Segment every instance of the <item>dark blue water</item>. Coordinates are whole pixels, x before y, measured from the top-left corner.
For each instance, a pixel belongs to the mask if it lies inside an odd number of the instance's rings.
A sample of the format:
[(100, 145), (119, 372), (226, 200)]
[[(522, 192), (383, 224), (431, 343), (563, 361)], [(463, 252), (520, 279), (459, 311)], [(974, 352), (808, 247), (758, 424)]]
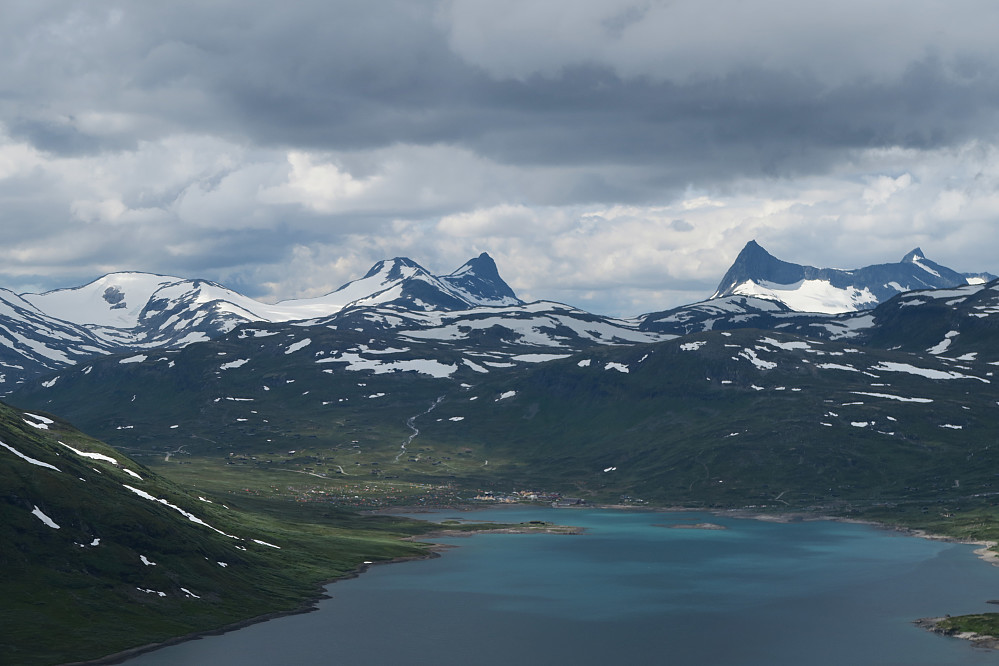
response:
[[(825, 521), (783, 524), (691, 513), (643, 513), (517, 508), (471, 513), (445, 512), (432, 517), (516, 522), (546, 520), (586, 527), (582, 536), (486, 534), (438, 541), (460, 545), (437, 559), (374, 567), (359, 578), (332, 584), (318, 612), (287, 617), (145, 654), (127, 662), (131, 666), (298, 664), (497, 664), (832, 665), (937, 666), (999, 663), (999, 653), (976, 649), (964, 641), (935, 636), (910, 624), (919, 617), (997, 610), (984, 602), (999, 595), (999, 569), (978, 561), (970, 546), (928, 541), (866, 526)], [(667, 529), (662, 525), (700, 522), (722, 524), (727, 530)]]

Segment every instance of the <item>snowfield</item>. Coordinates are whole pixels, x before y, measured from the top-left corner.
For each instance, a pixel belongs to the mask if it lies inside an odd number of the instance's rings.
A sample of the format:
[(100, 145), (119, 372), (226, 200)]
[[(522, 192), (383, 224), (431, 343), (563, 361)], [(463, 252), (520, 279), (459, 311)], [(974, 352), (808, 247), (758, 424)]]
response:
[(32, 514), (34, 515), (46, 525), (54, 529), (60, 529), (60, 526), (53, 521), (50, 517), (45, 514), (35, 505), (33, 509)]
[(873, 372), (901, 372), (920, 376), (936, 380), (973, 379), (985, 383), (991, 383), (986, 379), (974, 376), (962, 374), (955, 371), (944, 371), (926, 368), (921, 368), (910, 364), (895, 362), (883, 362), (870, 368)]
[(62, 471), (50, 464), (35, 459), (25, 455), (4, 442), (0, 441), (0, 445), (8, 450), (18, 457), (33, 465), (51, 469), (58, 472)]
[(845, 289), (836, 288), (827, 280), (803, 280), (790, 284), (780, 284), (762, 280), (758, 283), (751, 279), (734, 288), (735, 294), (774, 300), (784, 303), (797, 312), (807, 312), (835, 314), (853, 311), (877, 304), (877, 298), (866, 286), (862, 291), (852, 287)]
[(198, 517), (163, 499), (157, 498), (146, 492), (123, 483), (123, 485), (126, 489), (145, 499), (162, 504), (174, 510), (190, 520), (190, 521), (208, 528), (218, 533), (231, 538), (237, 539), (239, 538), (228, 534), (208, 524)]
[[(320, 359), (315, 363), (347, 363), (346, 371), (355, 371), (370, 370), (377, 374), (382, 374), (400, 371), (411, 371), (439, 378), (451, 377), (459, 369), (457, 365), (445, 364), (432, 359), (411, 359), (394, 361), (375, 359), (368, 359), (356, 354), (346, 352), (335, 358), (328, 357)], [(466, 359), (462, 361), (471, 367), (475, 365)], [(480, 371), (487, 372), (483, 367)], [(329, 370), (325, 372), (333, 372)]]

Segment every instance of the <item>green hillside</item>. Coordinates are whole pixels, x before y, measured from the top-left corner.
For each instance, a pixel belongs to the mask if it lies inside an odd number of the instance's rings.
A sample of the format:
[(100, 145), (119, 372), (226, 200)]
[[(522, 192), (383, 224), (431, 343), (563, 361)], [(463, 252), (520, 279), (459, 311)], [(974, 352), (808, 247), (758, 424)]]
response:
[[(445, 448), (463, 443), (493, 457), (518, 460), (516, 468), (493, 472), (508, 483), (558, 484), (607, 499), (626, 494), (664, 503), (734, 506), (767, 504), (789, 506), (952, 497), (991, 492), (999, 459), (999, 412), (987, 367), (958, 371), (938, 360), (829, 342), (816, 342), (770, 332), (744, 330), (725, 333), (709, 333), (635, 349), (600, 351), (546, 364), (536, 370), (481, 384), (437, 407), (437, 420), (426, 424), (424, 445), (430, 441)], [(913, 373), (923, 371), (948, 379), (936, 379)]]
[(125, 456), (46, 414), (23, 414), (0, 403), (0, 568), (0, 622), (4, 628), (0, 646), (0, 663), (31, 665), (88, 659), (193, 632), (209, 630), (265, 614), (298, 609), (316, 596), (318, 583), (356, 571), (364, 562), (427, 555), (427, 547), (398, 540), (426, 529), (420, 523), (387, 517), (364, 518), (329, 507), (317, 510), (252, 498), (224, 498), (185, 490)]
[[(243, 486), (270, 496), (306, 495), (365, 505), (364, 493), (405, 503), (449, 489), (456, 499), (483, 489), (505, 492), (530, 488), (614, 503), (623, 497), (662, 504), (797, 507), (947, 499), (992, 492), (999, 431), (996, 395), (989, 363), (749, 329), (707, 332), (656, 344), (601, 347), (541, 363), (481, 365), (488, 346), (473, 353), (444, 343), (406, 344), (317, 327), (261, 338), (238, 335), (135, 363), (109, 357), (26, 388), (13, 398), (24, 406), (54, 410), (170, 477), (227, 493)], [(379, 372), (379, 365), (354, 370), (335, 360), (359, 346), (384, 348), (377, 357), (385, 364), (432, 362), (457, 368), (449, 377), (412, 371)], [(306, 352), (294, 347), (305, 335), (310, 342)], [(478, 372), (463, 361), (470, 359), (489, 372)], [(304, 472), (289, 484), (289, 471)]]

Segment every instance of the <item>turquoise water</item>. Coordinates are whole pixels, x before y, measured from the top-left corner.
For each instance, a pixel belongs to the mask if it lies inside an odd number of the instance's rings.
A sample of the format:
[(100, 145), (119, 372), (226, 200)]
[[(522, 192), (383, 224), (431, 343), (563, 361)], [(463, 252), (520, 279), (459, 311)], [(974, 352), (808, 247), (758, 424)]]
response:
[[(486, 534), (438, 541), (459, 545), (436, 559), (374, 567), (360, 577), (331, 585), (317, 612), (291, 616), (148, 653), (126, 662), (131, 666), (297, 664), (566, 664), (869, 665), (929, 666), (999, 664), (999, 653), (975, 649), (963, 641), (935, 636), (910, 624), (919, 617), (997, 610), (984, 602), (999, 595), (999, 569), (976, 560), (972, 547), (909, 537), (867, 526), (823, 521), (783, 524), (694, 513), (644, 513), (516, 507), (475, 512), (440, 512), (433, 519), (524, 521), (547, 520), (586, 527), (587, 533), (579, 536)], [(668, 529), (664, 525), (701, 522), (725, 525), (726, 530)]]

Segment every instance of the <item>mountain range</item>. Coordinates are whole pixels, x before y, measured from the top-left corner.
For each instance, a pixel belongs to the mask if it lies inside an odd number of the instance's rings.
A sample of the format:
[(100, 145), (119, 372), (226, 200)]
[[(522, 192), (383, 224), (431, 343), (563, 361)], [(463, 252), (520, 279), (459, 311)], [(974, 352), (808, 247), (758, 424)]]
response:
[[(302, 467), (328, 475), (355, 475), (343, 462), (365, 466), (370, 476), (422, 481), (567, 487), (614, 495), (636, 493), (660, 501), (733, 501), (736, 496), (764, 501), (775, 478), (782, 484), (782, 501), (828, 501), (897, 492), (899, 485), (932, 494), (949, 493), (957, 477), (962, 490), (988, 491), (992, 477), (977, 466), (992, 450), (977, 451), (973, 464), (955, 466), (950, 480), (926, 479), (919, 457), (938, 471), (954, 465), (955, 451), (966, 451), (969, 432), (988, 442), (997, 429), (992, 375), (999, 360), (999, 281), (961, 280), (949, 288), (902, 292), (874, 308), (837, 314), (798, 312), (770, 298), (728, 294), (682, 308), (628, 320), (607, 319), (556, 303), (509, 304), (448, 311), (451, 300), (432, 307), (425, 291), (416, 308), (406, 299), (405, 271), (420, 274), (417, 266), (398, 260), (368, 274), (383, 286), (402, 275), (380, 302), (350, 306), (316, 319), (246, 323), (212, 340), (182, 346), (95, 357), (26, 382), (9, 399), (26, 408), (59, 414), (144, 462), (170, 458), (172, 451), (204, 461), (245, 455), (281, 465), (294, 464), (276, 443), (292, 441), (312, 452)], [(872, 487), (886, 458), (897, 457), (896, 483)], [(715, 473), (702, 474), (705, 466), (726, 470), (728, 485), (704, 485)], [(817, 476), (834, 469), (840, 481), (819, 492)], [(406, 450), (415, 430), (428, 453), (411, 456)], [(843, 468), (843, 442), (858, 448)], [(811, 457), (788, 454), (806, 443)]]
[(494, 261), (485, 253), (448, 275), (434, 276), (411, 260), (403, 258), (378, 262), (363, 276), (320, 298), (290, 300), (267, 305), (210, 281), (132, 272), (108, 274), (83, 286), (38, 293), (15, 294), (0, 289), (0, 337), (5, 343), (0, 349), (0, 384), (4, 393), (27, 377), (75, 363), (96, 354), (120, 353), (160, 348), (179, 348), (192, 343), (216, 338), (245, 323), (301, 321), (329, 317), (348, 309), (384, 307), (411, 313), (465, 311), (483, 307), (512, 307), (523, 304), (499, 276)]
[(712, 297), (703, 302), (628, 319), (604, 317), (554, 302), (523, 303), (501, 277), (493, 259), (483, 252), (450, 274), (435, 276), (407, 257), (378, 262), (364, 276), (318, 298), (287, 300), (272, 305), (260, 302), (211, 281), (132, 272), (108, 274), (83, 286), (20, 295), (0, 289), (0, 395), (7, 395), (27, 379), (84, 361), (95, 355), (181, 348), (192, 343), (222, 337), (240, 325), (338, 320), (344, 326), (424, 330), (444, 328), (459, 337), (493, 336), (541, 347), (577, 349), (590, 345), (649, 342), (703, 330), (759, 326), (788, 319), (801, 320), (801, 314), (844, 312), (870, 307), (900, 292), (915, 288), (947, 287), (995, 279), (989, 273), (961, 274), (927, 260), (917, 248), (897, 264), (885, 264), (849, 271), (813, 268), (779, 261), (753, 241), (744, 248)]

